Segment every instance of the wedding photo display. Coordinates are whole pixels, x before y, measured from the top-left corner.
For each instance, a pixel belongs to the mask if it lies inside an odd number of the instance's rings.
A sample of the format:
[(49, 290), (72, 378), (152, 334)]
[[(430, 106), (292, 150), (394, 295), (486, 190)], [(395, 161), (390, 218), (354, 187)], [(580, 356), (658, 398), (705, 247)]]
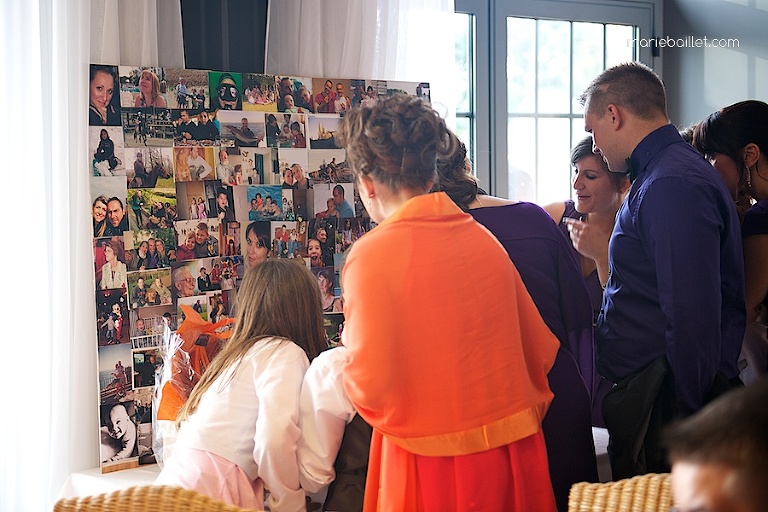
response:
[(374, 226), (364, 209), (343, 150), (334, 141), (341, 119), (349, 109), (364, 108), (389, 94), (408, 93), (429, 99), (429, 84), (376, 80), (321, 78), (216, 71), (91, 64), (89, 87), (89, 168), (92, 213), (100, 408), (100, 452), (102, 473), (155, 463), (152, 427), (152, 395), (164, 360), (160, 348), (166, 324), (174, 331), (184, 319), (180, 305), (188, 305), (205, 320), (214, 323), (232, 316), (235, 297), (245, 270), (269, 258), (287, 258), (310, 268), (317, 278), (326, 317), (328, 343), (338, 343), (343, 321), (339, 270), (344, 254), (352, 244)]

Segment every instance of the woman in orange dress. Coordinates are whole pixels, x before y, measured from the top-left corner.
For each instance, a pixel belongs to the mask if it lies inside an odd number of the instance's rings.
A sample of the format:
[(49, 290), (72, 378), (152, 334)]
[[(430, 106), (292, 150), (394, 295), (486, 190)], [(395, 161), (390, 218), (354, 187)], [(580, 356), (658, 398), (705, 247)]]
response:
[(339, 132), (366, 208), (378, 226), (351, 246), (342, 274), (345, 320), (342, 342), (349, 349), (344, 368), (344, 387), (358, 412), (373, 428), (364, 510), (519, 511), (555, 511), (541, 422), (552, 397), (546, 378), (560, 344), (540, 316), (509, 257), (497, 240), (442, 193), (428, 194), (436, 178), (436, 155), (452, 143), (443, 120), (420, 98), (398, 94), (363, 109), (353, 109), (346, 114)]

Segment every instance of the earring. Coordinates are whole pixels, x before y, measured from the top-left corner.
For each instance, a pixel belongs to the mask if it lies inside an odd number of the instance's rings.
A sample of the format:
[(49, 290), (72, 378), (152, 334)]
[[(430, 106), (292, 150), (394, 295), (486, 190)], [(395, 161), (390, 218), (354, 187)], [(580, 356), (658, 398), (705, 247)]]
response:
[(748, 189), (751, 189), (752, 185), (751, 180), (751, 172), (752, 172), (751, 168), (747, 167), (747, 171), (745, 174), (745, 178), (746, 184)]

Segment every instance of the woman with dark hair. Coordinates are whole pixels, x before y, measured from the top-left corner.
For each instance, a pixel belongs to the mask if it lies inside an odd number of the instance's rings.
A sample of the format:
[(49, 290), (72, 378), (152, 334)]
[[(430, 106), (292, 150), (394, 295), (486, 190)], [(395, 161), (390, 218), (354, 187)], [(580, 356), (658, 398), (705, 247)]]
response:
[(150, 263), (149, 248), (149, 244), (147, 240), (140, 242), (139, 246), (136, 251), (136, 257), (133, 263), (136, 267), (131, 270), (148, 270)]
[(608, 280), (608, 241), (613, 230), (616, 214), (630, 186), (629, 180), (625, 174), (611, 172), (602, 157), (594, 153), (592, 135), (583, 138), (571, 151), (571, 164), (574, 168), (573, 185), (575, 198), (547, 205), (543, 207), (571, 240), (579, 261), (581, 270), (591, 298), (594, 322), (601, 309), (603, 286)]
[(90, 71), (89, 94), (89, 125), (102, 125), (119, 126), (121, 123), (118, 100), (119, 96), (115, 94), (118, 90), (117, 72), (115, 66), (90, 65)]
[(111, 139), (107, 130), (103, 128), (100, 131), (100, 141), (94, 156), (95, 161), (97, 162), (107, 161), (109, 165), (109, 169), (112, 170), (116, 168), (118, 164), (118, 160), (115, 156), (114, 147), (114, 143)]
[(548, 453), (550, 474), (559, 510), (566, 511), (570, 486), (581, 481), (597, 481), (597, 469), (592, 432), (592, 397), (599, 381), (594, 366), (594, 348), (590, 299), (573, 250), (567, 238), (542, 208), (532, 203), (516, 202), (488, 195), (480, 189), (472, 174), (464, 145), (456, 138), (455, 151), (438, 157), (438, 184), (435, 189), (443, 191), (462, 209), (487, 228), (499, 240), (513, 262), (545, 323), (560, 341), (560, 348), (553, 367), (548, 376), (554, 398), (542, 424)]
[(321, 295), (321, 300), (324, 313), (325, 312), (342, 312), (342, 303), (340, 298), (335, 297), (334, 292), (334, 281), (333, 272), (332, 272), (326, 268), (322, 268), (316, 271), (313, 271), (316, 275)]
[(250, 223), (247, 227), (245, 232), (246, 244), (246, 252), (245, 256), (246, 268), (251, 268), (265, 261), (269, 258), (269, 249), (270, 245), (269, 232), (269, 222), (257, 222)]
[(429, 194), (436, 180), (436, 155), (454, 151), (444, 120), (422, 99), (402, 94), (389, 97), (368, 108), (352, 109), (344, 116), (338, 135), (354, 173), (365, 208), (378, 225), (349, 249), (343, 271), (345, 327), (341, 338), (349, 353), (344, 368), (344, 386), (356, 410), (373, 428), (365, 501), (365, 510), (556, 510), (541, 423), (552, 397), (546, 377), (560, 345), (539, 314), (509, 256), (490, 233), (458, 208), (444, 192)]
[(693, 144), (711, 163), (726, 184), (742, 218), (742, 233), (745, 270), (745, 298), (747, 331), (742, 348), (749, 366), (749, 373), (743, 376), (751, 380), (767, 372), (766, 363), (768, 356), (765, 326), (753, 324), (762, 313), (764, 319), (768, 303), (768, 273), (765, 268), (768, 257), (768, 104), (755, 100), (747, 100), (728, 106), (712, 114), (699, 124), (694, 131)]

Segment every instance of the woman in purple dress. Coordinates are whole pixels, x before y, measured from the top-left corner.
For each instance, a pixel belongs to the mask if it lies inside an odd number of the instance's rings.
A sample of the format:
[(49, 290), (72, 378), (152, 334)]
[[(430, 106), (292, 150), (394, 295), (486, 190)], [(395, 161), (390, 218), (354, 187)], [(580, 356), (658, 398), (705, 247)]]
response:
[(557, 222), (563, 232), (571, 239), (574, 252), (578, 258), (582, 274), (589, 292), (593, 310), (593, 320), (597, 320), (602, 301), (603, 284), (608, 280), (608, 242), (613, 229), (616, 214), (630, 186), (630, 182), (625, 174), (610, 172), (604, 160), (593, 152), (593, 143), (591, 135), (581, 140), (571, 151), (571, 163), (575, 169), (573, 184), (576, 198), (544, 206), (544, 210)]
[(562, 343), (548, 380), (554, 397), (543, 423), (543, 428), (548, 454), (551, 478), (559, 511), (567, 510), (568, 493), (572, 484), (581, 481), (597, 481), (597, 468), (591, 426), (591, 394), (595, 380), (592, 320), (589, 297), (574, 254), (567, 239), (539, 206), (529, 203), (518, 203), (484, 194), (471, 174), (464, 145), (459, 142), (457, 151), (438, 160), (439, 183), (435, 190), (445, 191), (455, 203), (491, 231), (507, 251), (544, 321)]
[[(579, 262), (581, 272), (589, 293), (593, 314), (593, 322), (596, 322), (602, 306), (603, 284), (608, 280), (608, 244), (614, 225), (616, 214), (631, 185), (625, 174), (610, 172), (607, 165), (600, 155), (593, 153), (593, 141), (590, 135), (582, 139), (571, 151), (571, 163), (575, 169), (573, 184), (575, 198), (544, 206), (544, 210), (555, 220), (564, 234), (571, 239), (573, 251)], [(593, 390), (593, 426), (605, 427), (602, 415), (602, 401), (612, 384), (605, 379), (599, 377)]]

